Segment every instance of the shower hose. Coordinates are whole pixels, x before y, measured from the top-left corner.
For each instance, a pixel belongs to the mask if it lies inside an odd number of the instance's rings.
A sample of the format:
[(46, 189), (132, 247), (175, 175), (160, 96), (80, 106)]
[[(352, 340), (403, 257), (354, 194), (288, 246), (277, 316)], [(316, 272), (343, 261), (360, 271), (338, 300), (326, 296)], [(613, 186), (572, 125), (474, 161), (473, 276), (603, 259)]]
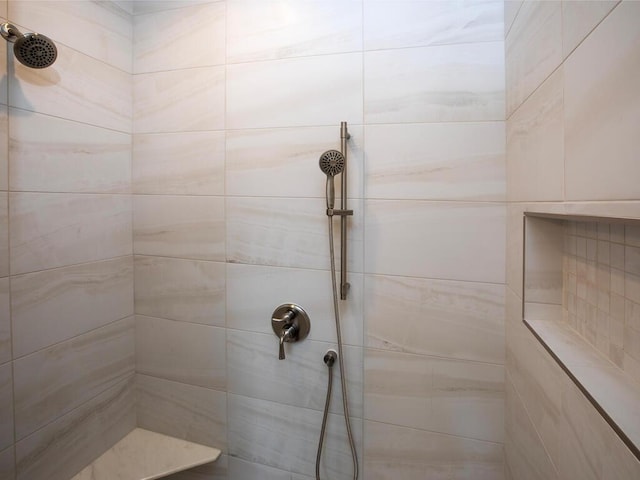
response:
[[(343, 409), (346, 428), (353, 464), (353, 480), (357, 480), (358, 476), (358, 462), (356, 449), (352, 431), (350, 421), (346, 383), (346, 375), (343, 357), (343, 348), (341, 335), (340, 318), (336, 280), (336, 273), (333, 234), (333, 217), (328, 215), (330, 255), (334, 313), (336, 328), (338, 352), (338, 359), (341, 376), (341, 384)], [(316, 480), (320, 480), (320, 463), (331, 397), (333, 372), (332, 367), (328, 362), (328, 384), (321, 430), (316, 459)]]

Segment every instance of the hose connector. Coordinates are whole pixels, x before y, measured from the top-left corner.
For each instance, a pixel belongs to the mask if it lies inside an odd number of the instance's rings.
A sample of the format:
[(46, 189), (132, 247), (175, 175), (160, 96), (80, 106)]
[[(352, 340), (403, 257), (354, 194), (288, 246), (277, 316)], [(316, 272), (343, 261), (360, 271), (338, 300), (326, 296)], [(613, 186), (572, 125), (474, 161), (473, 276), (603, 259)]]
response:
[(334, 364), (338, 356), (336, 351), (332, 349), (329, 349), (325, 354), (323, 360), (326, 365), (330, 368), (333, 367)]

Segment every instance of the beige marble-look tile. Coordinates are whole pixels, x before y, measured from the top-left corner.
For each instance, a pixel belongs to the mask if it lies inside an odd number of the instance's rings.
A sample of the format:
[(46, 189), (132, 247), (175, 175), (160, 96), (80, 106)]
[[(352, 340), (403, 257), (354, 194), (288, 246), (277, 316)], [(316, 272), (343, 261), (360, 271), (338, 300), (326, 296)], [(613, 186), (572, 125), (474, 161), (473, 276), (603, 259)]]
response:
[(386, 1), (364, 2), (364, 50), (373, 50), (434, 45), (469, 43), (500, 41), (504, 38), (503, 19), (503, 5), (501, 1), (490, 0), (479, 2), (462, 2)]
[(521, 6), (506, 39), (505, 49), (506, 55), (506, 113), (508, 118), (522, 103), (562, 62), (562, 27), (561, 2), (525, 2)]
[(640, 173), (635, 157), (638, 147), (636, 128), (640, 120), (640, 101), (633, 93), (640, 77), (640, 33), (636, 27), (640, 19), (640, 2), (622, 2), (582, 43), (564, 63), (565, 81), (565, 134), (566, 194), (568, 200), (634, 200), (638, 198), (637, 185), (632, 179)]
[(564, 138), (563, 115), (563, 74), (561, 68), (556, 71), (513, 114), (507, 122), (507, 172), (508, 200), (513, 201), (560, 201), (564, 199)]
[(576, 1), (575, 0), (569, 1), (562, 1), (562, 36), (563, 55), (565, 59), (591, 32), (609, 13), (618, 4), (620, 0), (595, 0), (586, 1), (582, 0)]
[(134, 374), (135, 366), (134, 341), (134, 317), (130, 317), (21, 358), (14, 361), (14, 384), (16, 436), (18, 440), (23, 438), (83, 404), (95, 396)]
[(504, 37), (506, 37), (511, 28), (516, 17), (522, 5), (523, 0), (505, 0), (504, 5)]
[(362, 49), (362, 7), (359, 2), (347, 2), (336, 0), (298, 2), (294, 0), (280, 0), (276, 2), (266, 2), (259, 0), (242, 0), (227, 3), (227, 63), (234, 63), (307, 56), (359, 51)]
[[(3, 43), (5, 44), (0, 44), (0, 75), (6, 76), (8, 71), (8, 67), (7, 63), (8, 55), (8, 42)], [(8, 82), (2, 82), (0, 85), (0, 104), (4, 105), (8, 105)], [(6, 12), (2, 17), (6, 19)], [(8, 2), (4, 1), (5, 5)]]
[(135, 254), (176, 257), (205, 260), (225, 261), (225, 228), (224, 199), (220, 197), (153, 196), (136, 195), (133, 201), (133, 213), (134, 221), (133, 236), (134, 250)]
[(504, 205), (413, 201), (405, 200), (370, 200), (366, 204), (365, 240), (365, 269), (367, 273), (410, 276), (494, 283), (504, 283), (505, 218), (506, 214)]
[[(228, 394), (228, 409), (229, 455), (246, 461), (261, 463), (269, 466), (299, 474), (310, 476), (314, 474), (316, 453), (322, 418), (322, 412), (236, 395)], [(321, 466), (321, 478), (332, 478), (338, 480), (346, 480), (352, 478), (352, 461), (342, 415), (329, 414)], [(362, 457), (362, 420), (351, 417), (351, 423), (360, 460)]]
[(0, 450), (4, 449), (10, 446), (14, 443), (14, 406), (13, 391), (12, 366), (9, 362), (0, 366)]
[(523, 291), (523, 240), (524, 236), (523, 225), (523, 206), (511, 203), (507, 207), (507, 211), (506, 258), (506, 284), (511, 290), (521, 296)]
[[(230, 472), (229, 459), (228, 455), (222, 454), (214, 463), (210, 463), (203, 465), (167, 476), (165, 480), (227, 480), (234, 477), (229, 476)], [(241, 475), (234, 478), (241, 478), (249, 480), (251, 478)], [(260, 477), (261, 480), (271, 480), (271, 477)]]
[(421, 480), (427, 478), (453, 478), (463, 480), (503, 480), (503, 448), (501, 444), (486, 442), (376, 422), (365, 421), (365, 453), (363, 478), (374, 480), (381, 480), (402, 478), (404, 480)]
[(143, 73), (220, 65), (225, 63), (225, 6), (222, 2), (188, 6), (179, 9), (133, 16), (135, 40), (133, 47), (134, 73)]
[(418, 355), (367, 349), (365, 356), (365, 419), (374, 421), (500, 443), (503, 439), (504, 393), (504, 370), (502, 366), (440, 359)]
[[(226, 207), (227, 229), (227, 257), (229, 262), (301, 268), (322, 269), (329, 269), (330, 265), (327, 217), (325, 213), (326, 205), (324, 199), (237, 197), (227, 198)], [(363, 214), (362, 201), (352, 199), (348, 206), (354, 210), (354, 215), (348, 218), (348, 252), (347, 265), (349, 271), (362, 272)], [(334, 234), (336, 254), (336, 265), (340, 265), (339, 244), (339, 222), (334, 218)]]
[(225, 137), (223, 132), (191, 132), (164, 134), (138, 134), (133, 137), (132, 192), (138, 194), (173, 194), (196, 195), (223, 195), (225, 190)]
[(220, 2), (226, 0), (156, 0), (152, 1), (134, 1), (132, 8), (134, 15), (141, 15), (143, 14), (181, 8), (185, 7), (198, 5), (208, 3)]
[(499, 121), (504, 119), (504, 55), (502, 42), (487, 42), (475, 44), (450, 45), (378, 51), (365, 53), (364, 84), (364, 110), (366, 123), (450, 122), (455, 121)]
[(8, 178), (9, 173), (8, 166), (8, 131), (9, 127), (8, 116), (8, 110), (6, 105), (0, 104), (0, 191), (7, 191), (9, 183)]
[(16, 443), (16, 471), (18, 479), (32, 479), (67, 480), (74, 475), (136, 427), (135, 400), (133, 377), (117, 384), (29, 436)]
[(9, 275), (9, 266), (10, 262), (9, 255), (9, 210), (8, 194), (5, 192), (0, 192), (0, 277), (5, 277)]
[(56, 343), (90, 331), (133, 314), (133, 269), (131, 256), (110, 260), (61, 268), (11, 277), (11, 297), (14, 358), (20, 357)]
[[(504, 364), (504, 289), (502, 285), (384, 276), (365, 275), (365, 314), (367, 329), (367, 346), (375, 348), (442, 357), (472, 360), (496, 364)], [(392, 318), (403, 318), (403, 328), (399, 328)]]
[(126, 133), (131, 133), (132, 103), (130, 74), (68, 47), (63, 44), (58, 44), (58, 57), (53, 65), (44, 69), (33, 69), (25, 66), (14, 59), (10, 59), (9, 73), (16, 78), (9, 84), (9, 105), (27, 111), (40, 113), (103, 127)]
[[(278, 337), (273, 334), (246, 332), (228, 329), (227, 336), (228, 392), (297, 407), (323, 411), (325, 403), (328, 371), (322, 359), (329, 348), (337, 350), (337, 345), (333, 343), (310, 341), (308, 337), (301, 343), (285, 345), (286, 361), (278, 360)], [(345, 346), (343, 352), (347, 383), (350, 415), (361, 418), (363, 414), (362, 398), (363, 380), (362, 348)], [(340, 382), (341, 374), (338, 367), (333, 369), (333, 388), (330, 412), (337, 414), (342, 413), (342, 404)]]
[(365, 128), (367, 159), (365, 178), (366, 198), (437, 200), (464, 200), (497, 201), (505, 199), (505, 153), (504, 149), (505, 127), (503, 122), (420, 124), (390, 125), (372, 125)]
[(155, 133), (218, 130), (225, 128), (224, 106), (225, 102), (225, 66), (214, 66), (201, 68), (140, 74), (133, 76), (133, 133)]
[(505, 440), (505, 460), (512, 472), (513, 480), (558, 480), (558, 474), (555, 467), (526, 411), (525, 407), (511, 382), (507, 376), (506, 387)]
[(0, 0), (0, 17), (1, 17), (6, 19), (8, 15), (7, 14), (8, 0)]
[(16, 274), (80, 263), (100, 260), (130, 254), (132, 250), (131, 239), (131, 201), (128, 195), (104, 195), (37, 193), (11, 193), (10, 216), (11, 273)]
[[(227, 93), (226, 110), (227, 128), (237, 129), (250, 128), (338, 125), (340, 121), (358, 124), (362, 124), (362, 54), (358, 53), (326, 55), (231, 65), (227, 66)], [(260, 79), (260, 95), (256, 95), (256, 78)]]
[(238, 458), (229, 457), (229, 478), (236, 478), (246, 480), (312, 480), (313, 477), (309, 477), (304, 475), (296, 474), (257, 463), (248, 462)]
[(564, 225), (561, 220), (527, 217), (526, 222), (526, 229), (524, 241), (525, 254), (524, 275), (524, 300), (528, 303), (538, 303), (548, 305), (562, 305), (563, 269)]
[(10, 361), (12, 357), (11, 317), (10, 310), (9, 278), (0, 278), (0, 364)]
[(31, 113), (16, 109), (10, 109), (9, 145), (10, 159), (10, 185), (12, 191), (47, 192), (124, 193), (130, 192), (131, 174), (131, 135), (50, 116)]
[[(340, 150), (340, 125), (319, 127), (237, 130), (226, 132), (226, 193), (233, 196), (296, 197), (315, 197), (326, 198), (326, 177), (319, 168), (319, 158), (326, 151), (332, 149)], [(348, 125), (348, 129), (351, 136), (347, 143), (347, 160), (348, 196), (358, 198), (363, 196), (362, 178), (364, 167), (364, 146), (363, 127)], [(341, 179), (339, 175), (335, 178), (336, 194), (339, 200)]]
[(9, 4), (9, 17), (13, 23), (24, 26), (29, 31), (33, 31), (46, 35), (57, 43), (61, 43), (107, 64), (129, 73), (132, 71), (131, 44), (133, 40), (133, 31), (130, 17), (110, 2), (81, 2), (18, 0)]
[[(270, 315), (278, 305), (286, 303), (296, 303), (302, 306), (309, 315), (312, 325), (308, 338), (310, 340), (335, 343), (337, 341), (334, 317), (330, 273), (322, 270), (296, 269), (255, 265), (227, 264), (226, 300), (227, 310), (227, 327), (242, 330), (273, 335), (270, 319)], [(341, 331), (344, 345), (363, 346), (363, 282), (362, 275), (349, 273), (348, 279), (351, 286), (346, 301), (340, 302)]]
[(143, 315), (225, 327), (225, 263), (159, 257), (136, 256), (134, 265), (135, 271), (135, 312)]
[(0, 478), (7, 480), (15, 480), (15, 450), (13, 445), (5, 450), (0, 451)]
[(192, 385), (209, 388), (224, 389), (226, 385), (226, 366), (225, 329), (206, 325), (149, 317), (138, 315), (136, 319), (136, 372)]
[(227, 448), (226, 436), (227, 413), (225, 392), (210, 389), (176, 382), (142, 374), (136, 375), (137, 411), (138, 426), (147, 429), (168, 435), (220, 449), (226, 452)]

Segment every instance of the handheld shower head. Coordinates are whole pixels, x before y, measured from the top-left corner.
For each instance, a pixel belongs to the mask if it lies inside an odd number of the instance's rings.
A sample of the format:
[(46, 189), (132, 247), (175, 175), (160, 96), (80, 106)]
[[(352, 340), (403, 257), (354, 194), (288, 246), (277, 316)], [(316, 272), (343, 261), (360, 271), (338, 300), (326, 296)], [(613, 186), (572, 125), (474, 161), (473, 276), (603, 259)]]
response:
[(0, 26), (0, 33), (4, 39), (14, 44), (14, 53), (17, 59), (27, 67), (39, 69), (48, 67), (54, 63), (57, 57), (57, 49), (53, 41), (44, 35), (36, 33), (28, 33), (23, 35), (12, 23), (5, 23)]
[(335, 194), (334, 177), (343, 171), (345, 164), (345, 157), (340, 151), (334, 150), (329, 150), (320, 155), (319, 164), (321, 171), (327, 175), (326, 200), (328, 210), (333, 210), (335, 203)]

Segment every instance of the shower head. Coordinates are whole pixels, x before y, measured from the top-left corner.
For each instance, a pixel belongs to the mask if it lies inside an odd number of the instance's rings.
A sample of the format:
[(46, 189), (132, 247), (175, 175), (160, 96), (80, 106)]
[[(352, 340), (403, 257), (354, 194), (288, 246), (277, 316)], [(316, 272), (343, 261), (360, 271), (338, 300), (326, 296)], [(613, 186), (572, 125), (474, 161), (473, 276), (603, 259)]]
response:
[(334, 150), (328, 150), (321, 155), (319, 161), (320, 170), (327, 175), (326, 194), (326, 200), (328, 212), (333, 210), (335, 202), (335, 194), (334, 177), (343, 171), (345, 164), (345, 157), (340, 151)]
[(27, 67), (39, 69), (48, 67), (54, 63), (57, 57), (57, 49), (53, 41), (44, 35), (36, 33), (28, 33), (23, 35), (12, 23), (5, 23), (0, 26), (0, 33), (4, 39), (14, 44), (14, 53), (17, 59)]
[(328, 150), (321, 155), (319, 160), (319, 164), (321, 171), (331, 178), (340, 173), (341, 173), (344, 168), (345, 162), (345, 158), (343, 154), (339, 151), (335, 150)]

